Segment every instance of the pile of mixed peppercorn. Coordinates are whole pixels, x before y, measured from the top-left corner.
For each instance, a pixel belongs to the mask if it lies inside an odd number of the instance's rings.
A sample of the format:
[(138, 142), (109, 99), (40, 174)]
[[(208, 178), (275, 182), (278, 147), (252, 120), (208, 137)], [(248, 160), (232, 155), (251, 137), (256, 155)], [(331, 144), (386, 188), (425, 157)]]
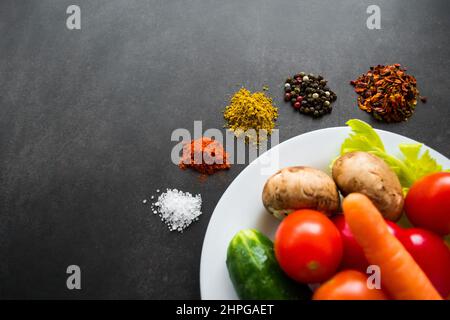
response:
[(286, 102), (290, 102), (293, 108), (304, 114), (316, 117), (320, 117), (332, 111), (332, 103), (336, 100), (337, 96), (327, 85), (327, 81), (320, 75), (316, 76), (313, 74), (306, 74), (305, 72), (301, 72), (286, 80), (284, 86), (285, 94), (284, 98)]

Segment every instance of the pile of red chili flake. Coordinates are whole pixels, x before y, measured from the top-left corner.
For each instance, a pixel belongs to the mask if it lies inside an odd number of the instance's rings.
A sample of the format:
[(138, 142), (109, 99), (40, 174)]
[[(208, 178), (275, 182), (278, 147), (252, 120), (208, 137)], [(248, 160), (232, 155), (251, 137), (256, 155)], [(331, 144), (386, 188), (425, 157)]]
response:
[(425, 103), (427, 98), (419, 96), (419, 92), (417, 88), (417, 82), (414, 76), (406, 74), (406, 69), (402, 69), (400, 64), (395, 64), (386, 66), (380, 65), (371, 68), (367, 73), (362, 75), (357, 80), (349, 82), (355, 87), (355, 92), (359, 95), (358, 100), (358, 104), (359, 108), (371, 114), (378, 120), (388, 122), (399, 122), (407, 120), (413, 113), (417, 104), (418, 97)]
[(183, 154), (179, 166), (182, 170), (189, 168), (193, 169), (205, 175), (210, 175), (222, 170), (226, 170), (230, 168), (230, 164), (228, 160), (228, 153), (225, 151), (223, 146), (217, 141), (206, 137), (202, 137), (185, 144), (183, 148)]

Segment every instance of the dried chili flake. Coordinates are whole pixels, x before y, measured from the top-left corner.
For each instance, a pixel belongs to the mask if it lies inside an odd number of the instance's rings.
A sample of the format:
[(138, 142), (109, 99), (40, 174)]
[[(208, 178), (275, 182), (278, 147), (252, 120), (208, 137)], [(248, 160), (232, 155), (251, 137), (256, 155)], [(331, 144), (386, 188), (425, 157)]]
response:
[(205, 175), (210, 175), (220, 170), (226, 170), (230, 168), (230, 164), (228, 160), (228, 154), (223, 147), (218, 141), (206, 137), (202, 137), (196, 140), (192, 140), (190, 143), (186, 143), (183, 147), (183, 151), (181, 160), (178, 166), (183, 169), (191, 168)]
[(355, 91), (358, 95), (358, 104), (359, 108), (373, 115), (376, 119), (388, 122), (399, 122), (407, 120), (413, 113), (417, 104), (417, 100), (420, 96), (417, 87), (417, 82), (414, 76), (406, 74), (406, 70), (399, 64), (385, 66), (381, 65), (370, 67), (369, 71), (350, 83), (355, 87)]

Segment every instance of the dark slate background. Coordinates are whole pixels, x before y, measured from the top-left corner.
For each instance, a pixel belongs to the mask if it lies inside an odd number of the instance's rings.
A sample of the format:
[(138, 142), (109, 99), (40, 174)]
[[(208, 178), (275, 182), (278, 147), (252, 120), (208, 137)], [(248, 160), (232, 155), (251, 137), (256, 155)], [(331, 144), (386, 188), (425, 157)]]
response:
[[(365, 119), (380, 128), (399, 133), (423, 142), (450, 157), (449, 123), (450, 1), (392, 1), (309, 1), (231, 0), (227, 1), (61, 0), (1, 0), (0, 9), (0, 298), (194, 298), (200, 298), (199, 273), (201, 246), (211, 213), (224, 190), (245, 166), (234, 166), (231, 171), (200, 181), (196, 173), (180, 171), (169, 159), (174, 143), (169, 138), (175, 128), (193, 129), (193, 120), (203, 120), (203, 128), (220, 128), (224, 125), (221, 112), (233, 92), (242, 85), (258, 91), (266, 84), (280, 110), (279, 124), (281, 141), (315, 129), (342, 125), (350, 118)], [(420, 104), (409, 122), (387, 125), (375, 123), (355, 105), (356, 96), (348, 83), (374, 64), (402, 63), (417, 78), (422, 94), (429, 97), (428, 104)], [(281, 87), (286, 76), (302, 70), (323, 74), (338, 97), (333, 114), (318, 120), (299, 115), (282, 101)], [(170, 232), (141, 202), (158, 189), (173, 187), (203, 195), (204, 202), (202, 219), (182, 235)], [(68, 31), (65, 25), (67, 6), (75, 3), (82, 7), (82, 31)], [(66, 266), (76, 264), (82, 268), (82, 291), (66, 290)], [(368, 30), (366, 9), (369, 4), (381, 5), (382, 30)]]

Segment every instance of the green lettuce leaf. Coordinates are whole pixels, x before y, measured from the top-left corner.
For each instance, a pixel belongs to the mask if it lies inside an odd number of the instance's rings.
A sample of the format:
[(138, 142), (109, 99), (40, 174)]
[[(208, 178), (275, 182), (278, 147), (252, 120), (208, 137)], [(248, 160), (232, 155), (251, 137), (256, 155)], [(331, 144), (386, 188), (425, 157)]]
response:
[(443, 171), (442, 166), (437, 163), (435, 159), (431, 157), (428, 150), (421, 154), (422, 144), (417, 143), (415, 144), (400, 144), (399, 147), (401, 153), (401, 157), (396, 157), (386, 152), (384, 145), (381, 139), (374, 129), (370, 125), (363, 121), (356, 119), (351, 119), (346, 123), (351, 129), (351, 133), (341, 146), (341, 155), (349, 152), (358, 151), (362, 151), (371, 153), (383, 159), (393, 170), (397, 175), (403, 188), (405, 195), (413, 183), (422, 177), (432, 173)]

